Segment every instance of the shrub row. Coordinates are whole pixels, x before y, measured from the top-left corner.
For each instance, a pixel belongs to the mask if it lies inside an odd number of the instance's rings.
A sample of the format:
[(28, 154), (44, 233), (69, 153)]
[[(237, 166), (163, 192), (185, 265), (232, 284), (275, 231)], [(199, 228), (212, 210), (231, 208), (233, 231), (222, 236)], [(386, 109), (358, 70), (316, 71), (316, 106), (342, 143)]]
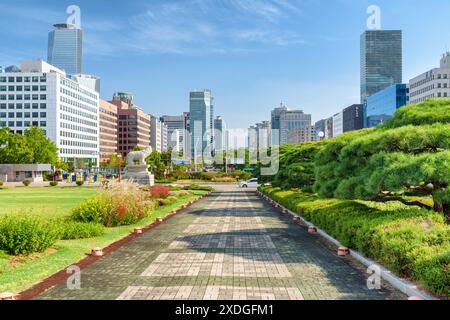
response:
[(207, 191), (209, 192), (214, 190), (214, 188), (210, 186), (193, 185), (189, 185), (182, 188), (185, 190), (202, 191)]
[(398, 202), (378, 203), (378, 202), (329, 199), (320, 199), (315, 195), (299, 192), (295, 190), (287, 191), (271, 187), (264, 187), (259, 189), (275, 200), (318, 226), (336, 238), (343, 244), (359, 251), (367, 256), (380, 262), (399, 275), (419, 281), (434, 293), (449, 296), (450, 292), (450, 226), (445, 223), (443, 216), (435, 212), (411, 206), (406, 206)]

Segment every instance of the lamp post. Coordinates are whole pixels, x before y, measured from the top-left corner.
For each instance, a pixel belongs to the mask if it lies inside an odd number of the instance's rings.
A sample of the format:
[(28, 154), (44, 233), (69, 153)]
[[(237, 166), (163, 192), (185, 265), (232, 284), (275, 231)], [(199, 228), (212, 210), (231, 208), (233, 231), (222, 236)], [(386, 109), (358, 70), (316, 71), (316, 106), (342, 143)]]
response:
[(121, 181), (121, 177), (122, 163), (122, 155), (120, 154), (118, 154), (118, 180), (119, 184)]
[(320, 141), (323, 141), (325, 137), (325, 133), (322, 131), (318, 133), (318, 135), (320, 139)]

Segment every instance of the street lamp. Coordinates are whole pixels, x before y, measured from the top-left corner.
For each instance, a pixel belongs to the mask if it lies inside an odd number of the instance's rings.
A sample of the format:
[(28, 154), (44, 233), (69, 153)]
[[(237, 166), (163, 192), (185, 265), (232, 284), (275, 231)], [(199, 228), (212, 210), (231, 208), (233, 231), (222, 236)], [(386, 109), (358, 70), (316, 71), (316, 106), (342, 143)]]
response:
[(325, 133), (322, 131), (318, 133), (318, 135), (320, 139), (320, 141), (323, 141), (325, 137)]

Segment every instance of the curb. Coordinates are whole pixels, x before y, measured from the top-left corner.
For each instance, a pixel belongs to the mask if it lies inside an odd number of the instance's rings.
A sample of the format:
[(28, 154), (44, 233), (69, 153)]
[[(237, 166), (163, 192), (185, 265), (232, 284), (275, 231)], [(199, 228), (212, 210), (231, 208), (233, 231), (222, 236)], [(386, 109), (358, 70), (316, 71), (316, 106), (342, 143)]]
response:
[[(139, 234), (132, 230), (131, 233), (103, 248), (103, 256), (96, 256), (89, 254), (84, 258), (72, 264), (77, 266), (82, 269), (96, 262), (102, 258), (111, 254), (121, 248), (122, 246), (139, 237), (170, 219), (198, 202), (211, 194), (211, 192), (206, 192), (206, 193), (196, 198), (185, 203), (178, 208), (173, 209), (163, 218), (159, 217), (152, 223), (141, 228), (141, 232)], [(42, 280), (36, 284), (14, 296), (15, 300), (30, 300), (53, 287), (68, 279), (72, 275), (66, 271), (69, 266), (68, 266)]]
[[(375, 267), (379, 268), (381, 277), (383, 279), (400, 291), (410, 297), (419, 297), (424, 300), (438, 300), (438, 299), (419, 289), (417, 285), (404, 279), (400, 278), (384, 267), (370, 259), (365, 257), (365, 256), (357, 251), (350, 249), (350, 255), (358, 261), (367, 267)], [(339, 247), (344, 246), (337, 240), (324, 231), (294, 212), (286, 208), (258, 190), (256, 190), (257, 195), (271, 205), (293, 218), (297, 218), (300, 222), (308, 227), (316, 227), (318, 234), (328, 241)]]

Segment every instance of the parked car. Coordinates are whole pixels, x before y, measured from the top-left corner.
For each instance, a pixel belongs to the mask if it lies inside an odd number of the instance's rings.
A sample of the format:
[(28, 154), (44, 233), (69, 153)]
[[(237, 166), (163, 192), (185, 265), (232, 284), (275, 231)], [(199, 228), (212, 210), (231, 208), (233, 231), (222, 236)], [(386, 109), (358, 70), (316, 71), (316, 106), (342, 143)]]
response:
[(246, 181), (240, 183), (239, 186), (241, 188), (255, 187), (259, 187), (258, 180), (257, 178), (253, 178)]

